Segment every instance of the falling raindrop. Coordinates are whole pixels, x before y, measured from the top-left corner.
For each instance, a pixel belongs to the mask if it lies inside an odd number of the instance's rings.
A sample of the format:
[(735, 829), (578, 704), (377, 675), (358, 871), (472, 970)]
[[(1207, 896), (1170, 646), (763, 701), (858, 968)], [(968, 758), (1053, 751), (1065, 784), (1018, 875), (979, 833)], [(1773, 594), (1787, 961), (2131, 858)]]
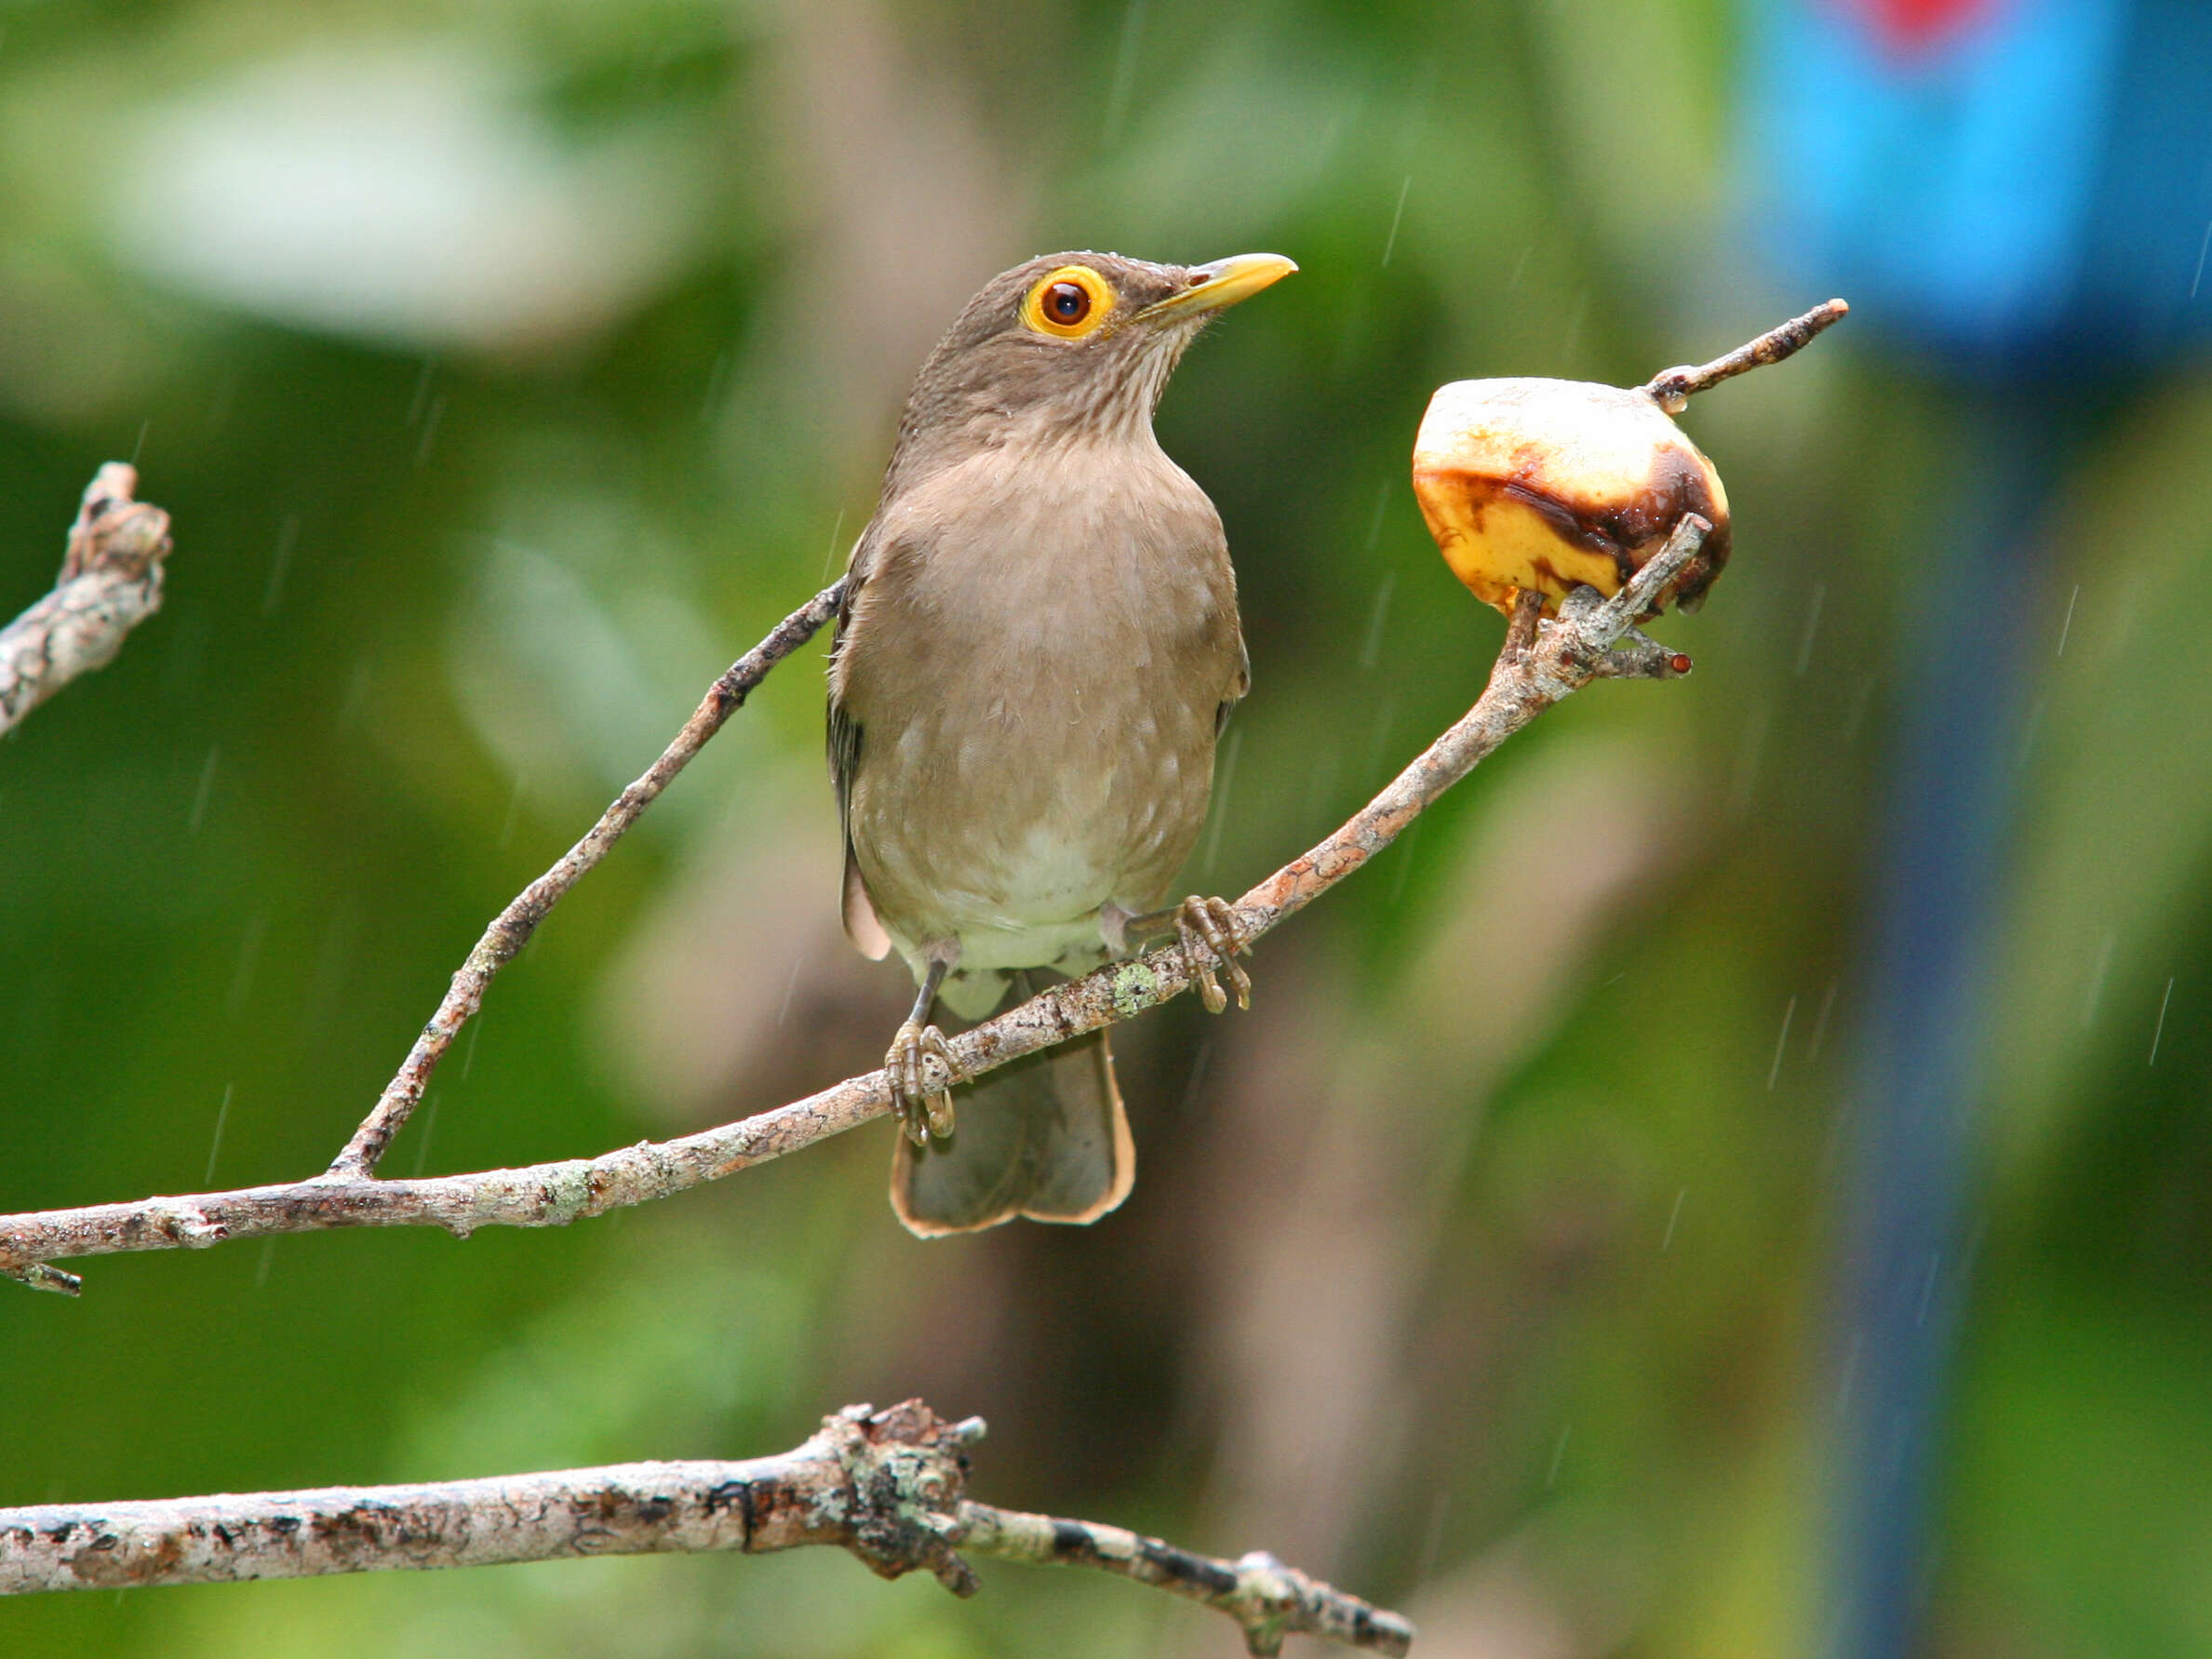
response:
[(827, 587), (830, 578), (830, 572), (838, 556), (841, 542), (841, 531), (845, 512), (840, 508), (835, 518), (821, 576), (818, 582), (818, 588)]
[(1803, 678), (1808, 671), (1825, 598), (1826, 585), (1824, 582), (1817, 582), (1813, 587), (1794, 667), (1794, 677)]
[(266, 911), (258, 912), (248, 919), (243, 934), (238, 958), (225, 997), (225, 1013), (234, 1017), (241, 1010), (249, 993), (268, 927)]
[(257, 1264), (252, 1282), (254, 1290), (263, 1289), (267, 1282), (276, 1240), (273, 1235), (264, 1240)]
[(1381, 267), (1387, 269), (1391, 261), (1412, 181), (1412, 175), (1408, 174), (1404, 180), (1398, 196), (1381, 261)]
[(1395, 908), (1403, 896), (1414, 862), (1414, 846), (1428, 819), (1424, 817), (1416, 820), (1410, 829), (1395, 844), (1399, 850), (1398, 869), (1394, 876), (1388, 898), (1389, 906)]
[(235, 1085), (226, 1083), (221, 1098), (212, 1137), (212, 1141), (202, 1184), (211, 1188), (230, 1105), (232, 1102)]
[(2191, 301), (2195, 301), (2204, 273), (2207, 249), (2212, 249), (2212, 221), (2208, 221), (2200, 247), (2200, 251), (2189, 295)]
[(1360, 657), (1360, 666), (1362, 673), (1372, 672), (1378, 662), (1385, 624), (1393, 593), (1397, 573), (1394, 569), (1386, 572), (1378, 588)]
[(1825, 1037), (1840, 985), (1840, 976), (1832, 977), (1822, 997), (1808, 1045), (1807, 1064), (1817, 1061)]
[(1839, 1380), (1836, 1406), (1836, 1412), (1839, 1417), (1846, 1415), (1849, 1411), (1863, 1345), (1864, 1334), (1863, 1331), (1854, 1331), (1850, 1339)]
[(1555, 1446), (1545, 1483), (1546, 1489), (1549, 1490), (1555, 1485), (1559, 1476), (1571, 1433), (1571, 1424), (1562, 1428)]
[(2115, 943), (2115, 935), (2109, 930), (2104, 936), (2094, 959), (2085, 997), (2081, 1026), (2086, 1031), (2093, 1023), (2111, 959)]
[(1782, 1020), (1774, 1052), (1766, 1085), (1768, 1092), (1772, 1092), (1775, 1088), (1798, 1000), (1793, 995), (1788, 1001)]
[(2071, 626), (2081, 589), (2077, 582), (2072, 589), (2056, 653), (2057, 657), (2062, 658), (2071, 631)]
[(1375, 504), (1372, 514), (1363, 550), (1371, 555), (1378, 545), (1387, 509), (1393, 487), (1393, 480), (1386, 478), (1378, 491)]
[(1940, 1264), (1940, 1251), (1931, 1251), (1915, 1314), (1915, 1328), (1924, 1327), (1929, 1311)]
[(342, 733), (354, 725), (366, 702), (371, 681), (372, 670), (369, 656), (357, 657), (352, 667), (345, 689), (340, 700), (334, 721), (334, 730)]
[(1586, 290), (1576, 299), (1561, 349), (1561, 359), (1571, 362), (1579, 344), (1589, 305), (1589, 295)]
[(209, 800), (220, 753), (220, 745), (211, 745), (201, 770), (188, 817), (187, 835), (196, 835), (202, 824)]
[(1661, 1243), (1660, 1250), (1663, 1254), (1669, 1250), (1689, 1189), (1685, 1186), (1679, 1190), (1673, 1204)]
[(1433, 1496), (1422, 1546), (1417, 1558), (1414, 1583), (1426, 1582), (1433, 1572), (1440, 1554), (1452, 1495), (1451, 1489), (1447, 1486), (1440, 1489)]
[(289, 514), (284, 519), (273, 554), (269, 574), (261, 607), (261, 614), (264, 617), (273, 616), (280, 603), (290, 560), (299, 540), (301, 522), (298, 514)]
[(1109, 146), (1118, 140), (1128, 113), (1145, 24), (1146, 0), (1131, 0), (1123, 19), (1101, 140)]
[(1212, 803), (1212, 823), (1208, 832), (1207, 843), (1201, 864), (1202, 871), (1211, 878), (1215, 867), (1221, 836), (1228, 815), (1228, 802), (1240, 744), (1241, 729), (1231, 727), (1217, 768)]
[(710, 368), (704, 392), (702, 396), (700, 417), (703, 423), (711, 423), (721, 408), (734, 355), (726, 350), (717, 355)]
[(1182, 1116), (1187, 1117), (1195, 1106), (1200, 1088), (1208, 1068), (1213, 1047), (1213, 1038), (1209, 1037), (1199, 1043), (1193, 1061), (1191, 1072), (1183, 1093), (1180, 1110)]
[(510, 845), (516, 826), (520, 803), (524, 796), (524, 777), (518, 772), (514, 780), (509, 800), (497, 843), (498, 850), (504, 851)]
[(1870, 674), (1862, 677), (1848, 710), (1843, 729), (1839, 741), (1839, 746), (1847, 749), (1854, 743), (1864, 721), (1877, 680), (1877, 676)]
[(413, 1175), (421, 1179), (426, 1167), (427, 1157), (438, 1111), (439, 1098), (434, 1091), (426, 1097)]
[(418, 470), (425, 465), (443, 419), (449, 400), (448, 393), (440, 392), (433, 397), (422, 423), (422, 434), (413, 459), (413, 463)]
[(2147, 1066), (2154, 1066), (2176, 979), (2170, 976), (2166, 983), (2156, 1023), (2147, 1062)]
[(776, 1023), (779, 1028), (784, 1025), (788, 1015), (798, 979), (805, 959), (803, 952), (795, 955), (784, 995), (780, 1006)]
[(406, 419), (406, 428), (412, 429), (422, 421), (428, 404), (436, 361), (435, 355), (426, 355), (423, 359), (413, 392)]

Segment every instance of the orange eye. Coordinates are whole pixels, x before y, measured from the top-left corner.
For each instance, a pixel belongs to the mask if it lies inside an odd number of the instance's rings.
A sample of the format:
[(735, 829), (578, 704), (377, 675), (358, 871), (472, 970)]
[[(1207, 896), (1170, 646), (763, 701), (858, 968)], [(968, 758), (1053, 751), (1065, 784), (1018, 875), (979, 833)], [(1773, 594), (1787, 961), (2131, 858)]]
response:
[(1095, 330), (1114, 308), (1115, 295), (1103, 277), (1086, 266), (1065, 266), (1049, 273), (1032, 287), (1022, 306), (1023, 322), (1032, 330), (1064, 339), (1079, 339)]

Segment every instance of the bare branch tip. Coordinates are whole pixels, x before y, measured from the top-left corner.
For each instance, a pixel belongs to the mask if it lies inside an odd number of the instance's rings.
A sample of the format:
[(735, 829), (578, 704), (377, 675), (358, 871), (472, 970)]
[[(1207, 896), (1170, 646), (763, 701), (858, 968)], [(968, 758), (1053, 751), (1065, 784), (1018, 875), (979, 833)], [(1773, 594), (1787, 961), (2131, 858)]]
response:
[(101, 466), (83, 494), (79, 515), (69, 534), (60, 581), (65, 582), (93, 569), (112, 569), (127, 577), (140, 577), (161, 563), (173, 549), (168, 514), (159, 507), (136, 501), (137, 471), (129, 462), (108, 462)]
[(34, 1263), (22, 1267), (0, 1269), (0, 1276), (15, 1280), (30, 1288), (75, 1298), (82, 1294), (83, 1281), (81, 1277), (43, 1263)]
[(1671, 415), (1682, 413), (1689, 397), (1754, 368), (1777, 363), (1796, 354), (1820, 333), (1849, 314), (1849, 303), (1836, 297), (1770, 329), (1726, 355), (1703, 365), (1676, 367), (1663, 371), (1641, 388)]

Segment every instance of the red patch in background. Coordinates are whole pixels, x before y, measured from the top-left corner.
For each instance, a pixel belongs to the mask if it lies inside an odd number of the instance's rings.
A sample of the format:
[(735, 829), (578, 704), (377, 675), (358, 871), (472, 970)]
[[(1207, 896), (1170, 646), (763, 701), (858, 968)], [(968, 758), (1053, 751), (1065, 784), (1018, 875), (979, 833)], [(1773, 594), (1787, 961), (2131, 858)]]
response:
[(1962, 33), (1970, 24), (1996, 9), (1996, 0), (1843, 0), (1843, 8), (1867, 21), (1887, 47), (1909, 55), (1923, 52)]

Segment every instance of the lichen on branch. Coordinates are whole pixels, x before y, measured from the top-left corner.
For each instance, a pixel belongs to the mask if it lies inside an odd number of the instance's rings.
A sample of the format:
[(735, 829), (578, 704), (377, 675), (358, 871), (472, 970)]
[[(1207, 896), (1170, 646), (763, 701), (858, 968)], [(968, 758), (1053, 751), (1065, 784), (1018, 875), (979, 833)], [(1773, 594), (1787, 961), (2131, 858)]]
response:
[(0, 1595), (304, 1577), (363, 1572), (495, 1565), (596, 1556), (723, 1551), (758, 1554), (811, 1545), (841, 1546), (886, 1578), (924, 1570), (962, 1597), (981, 1587), (965, 1554), (1035, 1563), (1092, 1565), (1214, 1607), (1237, 1621), (1253, 1653), (1277, 1653), (1285, 1634), (1316, 1634), (1382, 1654), (1405, 1654), (1414, 1634), (1407, 1621), (1256, 1553), (1227, 1563), (1102, 1524), (1005, 1511), (967, 1499), (968, 1452), (985, 1433), (979, 1418), (947, 1423), (917, 1399), (879, 1411), (862, 1404), (833, 1413), (803, 1445), (779, 1455), (739, 1462), (655, 1462), (441, 1482), (0, 1509)]

